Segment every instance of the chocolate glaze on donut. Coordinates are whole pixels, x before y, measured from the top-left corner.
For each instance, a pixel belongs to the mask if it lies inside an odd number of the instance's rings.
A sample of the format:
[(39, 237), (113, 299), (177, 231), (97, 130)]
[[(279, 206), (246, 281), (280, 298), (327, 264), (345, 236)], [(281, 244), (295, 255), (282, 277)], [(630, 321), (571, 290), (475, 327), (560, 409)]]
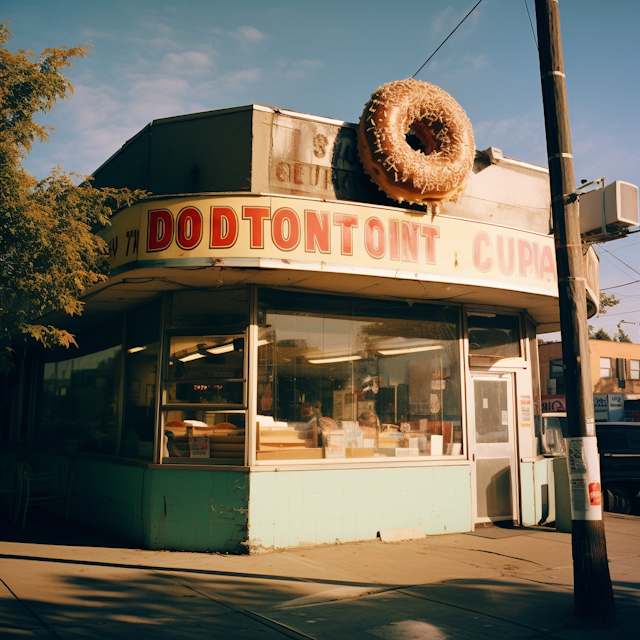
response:
[[(399, 202), (422, 203), (456, 200), (473, 165), (475, 149), (471, 124), (463, 109), (448, 93), (430, 83), (409, 79), (385, 84), (373, 93), (360, 119), (358, 142), (358, 150), (366, 172), (380, 189)], [(407, 141), (407, 135), (414, 132), (424, 149), (415, 149)]]

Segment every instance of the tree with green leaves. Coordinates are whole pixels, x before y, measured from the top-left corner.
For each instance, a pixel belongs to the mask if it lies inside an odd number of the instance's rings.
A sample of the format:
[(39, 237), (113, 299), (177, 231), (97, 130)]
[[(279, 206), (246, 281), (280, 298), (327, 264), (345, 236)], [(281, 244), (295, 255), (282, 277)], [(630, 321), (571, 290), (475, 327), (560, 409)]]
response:
[(19, 50), (15, 54), (6, 49), (11, 33), (5, 21), (0, 26), (0, 369), (5, 369), (12, 363), (14, 346), (29, 338), (47, 346), (76, 344), (73, 336), (65, 330), (39, 322), (39, 318), (48, 311), (64, 310), (68, 315), (81, 314), (83, 305), (81, 299), (91, 286), (108, 277), (107, 244), (92, 231), (108, 224), (113, 209), (131, 203), (143, 194), (121, 189), (95, 189), (88, 178), (56, 168), (46, 179), (38, 180), (23, 169), (22, 163), (35, 141), (44, 142), (49, 140), (49, 128), (34, 122), (36, 113), (50, 111), (58, 99), (65, 99), (74, 89), (61, 71), (76, 58), (86, 56), (89, 47), (45, 49), (36, 60), (31, 51)]
[[(614, 294), (607, 294), (603, 292), (600, 292), (599, 297), (599, 315), (603, 315), (607, 313), (607, 309), (615, 306), (619, 304), (620, 300), (617, 299)], [(601, 327), (597, 332), (592, 324), (588, 324), (588, 338), (590, 339), (611, 341), (613, 339)], [(619, 324), (618, 327), (620, 329)]]
[(617, 326), (617, 332), (614, 334), (613, 339), (614, 341), (624, 343), (632, 343), (632, 340), (630, 338), (622, 328), (621, 325), (623, 321), (620, 321)]
[(595, 332), (589, 335), (589, 338), (592, 339), (597, 340), (612, 341), (612, 338), (602, 327)]

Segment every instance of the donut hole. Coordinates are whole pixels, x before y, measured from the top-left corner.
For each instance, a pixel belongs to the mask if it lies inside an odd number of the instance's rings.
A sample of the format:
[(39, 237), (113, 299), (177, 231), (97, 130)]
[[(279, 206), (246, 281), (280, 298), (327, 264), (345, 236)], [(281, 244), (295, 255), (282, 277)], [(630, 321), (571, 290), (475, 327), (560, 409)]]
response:
[(413, 149), (420, 152), (425, 155), (429, 155), (434, 152), (440, 151), (441, 145), (441, 140), (438, 135), (444, 127), (443, 123), (435, 120), (431, 125), (427, 125), (424, 121), (416, 120), (411, 124), (408, 132), (405, 137), (408, 145)]

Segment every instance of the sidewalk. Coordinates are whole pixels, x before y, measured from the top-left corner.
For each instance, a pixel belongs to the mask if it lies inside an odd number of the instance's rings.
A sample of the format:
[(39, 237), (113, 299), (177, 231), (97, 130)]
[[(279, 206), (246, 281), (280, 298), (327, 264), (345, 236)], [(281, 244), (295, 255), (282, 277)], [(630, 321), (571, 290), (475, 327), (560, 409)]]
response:
[(258, 556), (234, 556), (138, 550), (105, 535), (55, 526), (48, 528), (46, 540), (40, 530), (26, 530), (21, 542), (15, 530), (0, 531), (0, 638), (111, 638), (143, 640), (208, 638), (277, 640), (281, 638), (423, 640), (506, 638), (511, 640), (545, 638), (640, 638), (640, 517), (605, 515), (608, 551), (617, 607), (615, 629), (600, 629), (573, 617), (571, 535), (544, 528), (518, 529), (488, 528), (472, 534), (455, 534), (387, 544), (378, 541), (282, 551)]

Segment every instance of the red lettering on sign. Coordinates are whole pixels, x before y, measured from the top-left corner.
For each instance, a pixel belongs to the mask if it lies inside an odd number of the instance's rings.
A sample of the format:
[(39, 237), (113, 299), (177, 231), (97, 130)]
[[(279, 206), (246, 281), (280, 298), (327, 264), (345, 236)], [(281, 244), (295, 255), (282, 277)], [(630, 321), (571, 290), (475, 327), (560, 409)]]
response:
[(341, 227), (341, 251), (342, 255), (353, 255), (353, 228), (358, 226), (358, 218), (356, 215), (344, 214), (334, 214), (333, 221), (333, 225)]
[(292, 209), (286, 208), (282, 208), (275, 212), (272, 222), (272, 240), (277, 248), (284, 251), (290, 251), (294, 249), (298, 246), (300, 239), (300, 222), (297, 215)]
[(305, 251), (312, 253), (318, 251), (326, 254), (330, 253), (330, 216), (329, 212), (319, 212), (311, 210), (305, 210)]
[(526, 277), (533, 265), (534, 259), (533, 249), (532, 248), (531, 243), (523, 239), (518, 239), (518, 253), (519, 275)]
[(508, 276), (512, 275), (515, 269), (515, 243), (514, 238), (506, 238), (506, 252), (505, 249), (505, 237), (497, 234), (496, 239), (498, 262), (499, 269), (503, 275)]
[[(490, 270), (493, 264), (492, 251), (492, 242), (487, 232), (478, 232), (475, 236), (473, 242), (473, 259), (474, 265), (479, 272), (486, 272)], [(483, 251), (483, 244), (487, 247), (486, 251)]]
[(161, 251), (167, 249), (170, 245), (173, 239), (174, 227), (174, 222), (173, 217), (170, 211), (166, 209), (149, 210), (148, 219), (147, 252)]
[(264, 220), (270, 218), (270, 209), (267, 207), (243, 207), (243, 212), (242, 217), (246, 220), (250, 220), (250, 247), (253, 249), (260, 249), (264, 248), (264, 234), (263, 230), (264, 226)]
[(421, 234), (425, 239), (425, 260), (426, 264), (436, 264), (436, 253), (435, 242), (436, 238), (439, 238), (439, 228), (434, 226), (425, 225), (421, 225)]
[(375, 259), (380, 259), (385, 255), (386, 249), (386, 236), (384, 223), (379, 218), (371, 217), (365, 222), (365, 247), (368, 254)]
[(399, 223), (397, 220), (389, 220), (389, 249), (390, 259), (395, 260), (400, 260)]
[(538, 242), (533, 242), (534, 264), (535, 272), (536, 279), (540, 279), (540, 247)]
[(549, 282), (554, 282), (556, 279), (556, 273), (552, 250), (550, 246), (546, 245), (542, 249), (540, 260), (540, 278)]
[(211, 225), (210, 248), (227, 248), (231, 247), (236, 243), (238, 236), (238, 220), (236, 212), (230, 207), (220, 206), (211, 206)]
[(202, 215), (198, 209), (194, 207), (186, 207), (179, 212), (176, 222), (177, 229), (176, 240), (179, 247), (186, 250), (190, 250), (196, 247), (201, 242), (203, 231), (203, 224)]
[(415, 262), (419, 262), (419, 250), (418, 241), (420, 226), (418, 223), (402, 221), (401, 226), (401, 252), (403, 261)]

